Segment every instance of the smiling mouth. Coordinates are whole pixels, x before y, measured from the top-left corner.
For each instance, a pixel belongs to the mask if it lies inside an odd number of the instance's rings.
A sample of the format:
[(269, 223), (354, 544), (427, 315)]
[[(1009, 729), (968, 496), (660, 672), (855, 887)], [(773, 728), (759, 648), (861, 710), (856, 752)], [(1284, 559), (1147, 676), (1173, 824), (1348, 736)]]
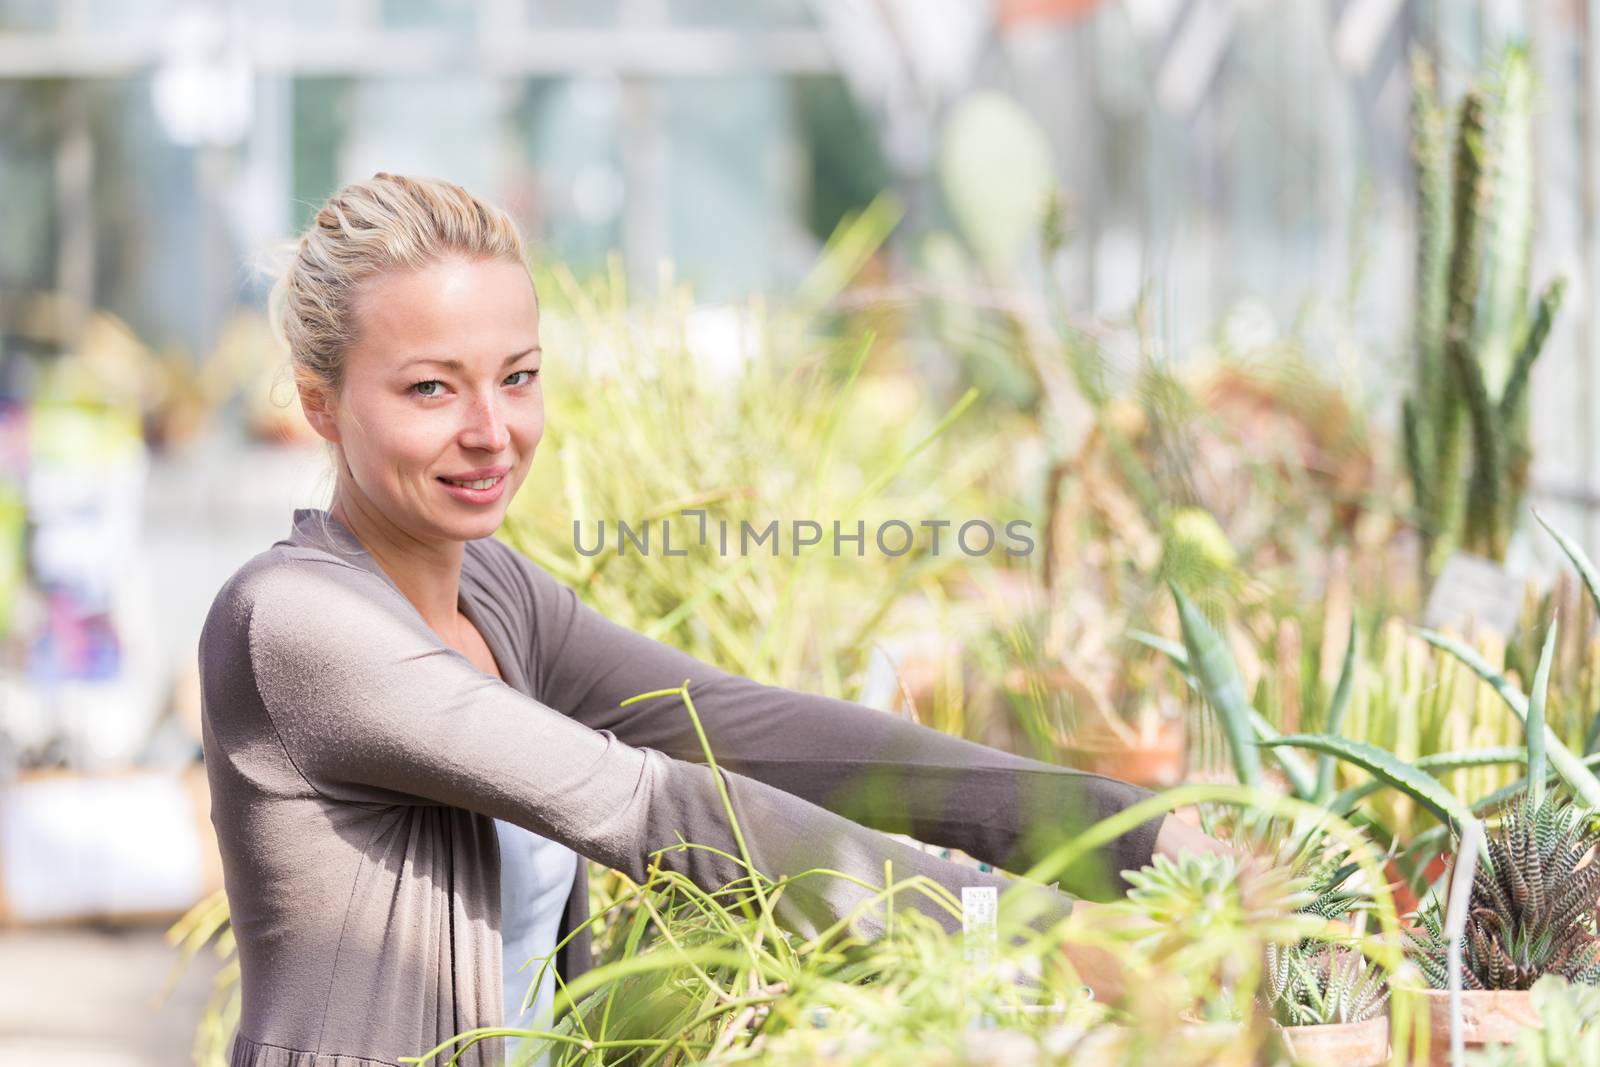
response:
[(496, 477), (466, 481), (454, 480), (442, 477), (438, 479), (448, 484), (460, 487), (479, 490), (492, 488), (502, 480), (505, 475), (501, 475)]

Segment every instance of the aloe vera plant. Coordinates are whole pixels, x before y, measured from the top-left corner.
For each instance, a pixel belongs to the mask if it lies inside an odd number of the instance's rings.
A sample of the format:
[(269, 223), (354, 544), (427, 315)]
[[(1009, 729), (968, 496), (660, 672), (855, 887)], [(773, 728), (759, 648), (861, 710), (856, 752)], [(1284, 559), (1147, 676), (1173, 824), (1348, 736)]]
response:
[[(1593, 862), (1600, 838), (1592, 807), (1579, 806), (1568, 795), (1547, 793), (1547, 764), (1558, 750), (1566, 755), (1554, 765), (1576, 792), (1594, 774), (1550, 736), (1545, 719), (1549, 677), (1558, 627), (1552, 620), (1544, 642), (1532, 690), (1523, 707), (1528, 771), (1525, 786), (1516, 794), (1485, 842), (1485, 857), (1474, 869), (1461, 948), (1462, 986), (1469, 989), (1522, 990), (1549, 974), (1592, 985), (1600, 982), (1600, 937), (1595, 930), (1600, 911), (1600, 863)], [(1450, 979), (1450, 938), (1444, 934), (1444, 908), (1436, 893), (1418, 915), (1422, 933), (1413, 938), (1412, 949), (1426, 979), (1437, 988), (1446, 988)], [(1562, 543), (1582, 572), (1593, 573), (1579, 549), (1566, 542)], [(1506, 682), (1507, 702), (1516, 705)]]
[[(1436, 647), (1451, 654), (1487, 683), (1525, 726), (1529, 767), (1528, 779), (1536, 795), (1543, 793), (1546, 764), (1553, 768), (1580, 799), (1591, 807), (1600, 807), (1600, 779), (1583, 758), (1573, 753), (1548, 726), (1545, 715), (1550, 669), (1555, 647), (1556, 623), (1552, 621), (1545, 639), (1539, 662), (1535, 669), (1533, 696), (1525, 695), (1508, 679), (1464, 644), (1438, 633), (1421, 630), (1421, 636)], [(1591, 561), (1577, 544), (1551, 527), (1540, 516), (1539, 520), (1552, 535), (1582, 577), (1596, 604), (1600, 609), (1600, 589), (1595, 580), (1596, 571)], [(1587, 734), (1594, 735), (1593, 724)]]
[(1453, 134), (1447, 110), (1438, 100), (1431, 67), (1421, 56), (1414, 59), (1413, 151), (1420, 204), (1415, 335), (1418, 380), (1403, 408), (1405, 461), (1431, 570), (1458, 548), (1501, 561), (1526, 490), (1531, 455), (1527, 410), (1528, 384), (1561, 303), (1566, 280), (1558, 276), (1547, 284), (1530, 311), (1527, 304), (1533, 214), (1531, 126), (1532, 73), (1526, 51), (1514, 46), (1505, 51), (1495, 80), (1470, 87), (1455, 109)]
[[(1260, 749), (1266, 748), (1289, 783), (1292, 796), (1325, 804), (1334, 798), (1333, 752), (1314, 769), (1302, 760), (1291, 747), (1283, 744), (1275, 728), (1251, 705), (1236, 662), (1221, 633), (1175, 584), (1172, 589), (1184, 638), (1182, 645), (1152, 634), (1133, 630), (1129, 638), (1167, 656), (1181, 671), (1219, 717), (1241, 785), (1260, 784)], [(1352, 621), (1339, 679), (1322, 719), (1335, 733), (1342, 723), (1354, 691), (1359, 636)]]

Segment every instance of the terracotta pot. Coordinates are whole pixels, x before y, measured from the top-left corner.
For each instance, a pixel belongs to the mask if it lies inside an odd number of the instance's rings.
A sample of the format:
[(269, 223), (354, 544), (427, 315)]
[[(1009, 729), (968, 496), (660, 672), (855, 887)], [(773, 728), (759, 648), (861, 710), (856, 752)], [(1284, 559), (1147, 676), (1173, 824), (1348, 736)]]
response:
[[(1492, 1043), (1511, 1043), (1524, 1028), (1542, 1026), (1528, 991), (1465, 991), (1461, 993), (1462, 1025), (1465, 1048), (1471, 1051)], [(1427, 1007), (1429, 1023), (1429, 1062), (1432, 1067), (1450, 1067), (1450, 1016), (1448, 991), (1428, 990), (1421, 992)]]
[(1184, 774), (1185, 747), (1181, 724), (1173, 723), (1159, 728), (1155, 734), (1141, 734), (1132, 742), (1104, 733), (1076, 736), (1065, 741), (1063, 747), (1068, 763), (1076, 768), (1143, 786), (1165, 787), (1180, 783)]
[(1281, 1031), (1286, 1049), (1300, 1067), (1375, 1067), (1389, 1060), (1390, 1028), (1387, 1014), (1363, 1022), (1338, 1024), (1283, 1027)]
[(1246, 1029), (1243, 1022), (1217, 1021), (1200, 1021), (1192, 1012), (1186, 1011), (1179, 1015), (1180, 1023), (1176, 1031), (1180, 1046), (1184, 1050), (1186, 1057), (1194, 1057), (1187, 1062), (1211, 1063), (1228, 1058), (1231, 1050), (1238, 1050)]
[[(1417, 910), (1421, 902), (1417, 894), (1412, 891), (1409, 881), (1395, 860), (1391, 858), (1385, 862), (1384, 875), (1391, 888), (1397, 912), (1401, 914), (1408, 914)], [(1448, 858), (1441, 854), (1432, 858), (1424, 868), (1423, 877), (1427, 884), (1431, 884), (1444, 874), (1448, 867)]]

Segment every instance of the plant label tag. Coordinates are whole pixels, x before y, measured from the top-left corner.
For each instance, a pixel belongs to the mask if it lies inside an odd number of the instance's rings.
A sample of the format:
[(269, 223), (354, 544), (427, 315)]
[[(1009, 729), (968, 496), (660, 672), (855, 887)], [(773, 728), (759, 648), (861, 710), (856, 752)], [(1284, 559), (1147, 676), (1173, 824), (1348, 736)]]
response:
[(1482, 557), (1458, 552), (1446, 561), (1429, 595), (1424, 613), (1424, 624), (1431, 629), (1450, 629), (1463, 633), (1469, 632), (1473, 621), (1503, 638), (1509, 635), (1516, 624), (1523, 602), (1523, 583), (1505, 567)]
[(997, 888), (990, 886), (966, 886), (961, 889), (964, 960), (982, 966), (987, 965), (994, 953), (997, 943)]

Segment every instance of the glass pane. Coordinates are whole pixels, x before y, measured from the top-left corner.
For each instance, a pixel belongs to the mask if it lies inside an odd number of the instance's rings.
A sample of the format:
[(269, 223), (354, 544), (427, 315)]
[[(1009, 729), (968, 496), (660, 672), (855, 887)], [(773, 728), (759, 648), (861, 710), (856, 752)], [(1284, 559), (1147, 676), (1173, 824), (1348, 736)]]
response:
[(37, 30), (54, 28), (56, 22), (56, 5), (50, 0), (0, 0), (0, 29), (13, 30)]
[(815, 20), (810, 9), (811, 4), (798, 0), (765, 0), (756, 4), (746, 0), (668, 0), (669, 21), (679, 25), (692, 26), (762, 27), (767, 26), (778, 28), (814, 25)]
[(472, 6), (464, 0), (382, 0), (380, 22), (384, 26), (402, 28), (430, 27), (435, 28), (466, 29), (473, 26), (475, 13)]
[(620, 18), (620, 0), (525, 0), (526, 21), (529, 28), (610, 27), (617, 25)]

